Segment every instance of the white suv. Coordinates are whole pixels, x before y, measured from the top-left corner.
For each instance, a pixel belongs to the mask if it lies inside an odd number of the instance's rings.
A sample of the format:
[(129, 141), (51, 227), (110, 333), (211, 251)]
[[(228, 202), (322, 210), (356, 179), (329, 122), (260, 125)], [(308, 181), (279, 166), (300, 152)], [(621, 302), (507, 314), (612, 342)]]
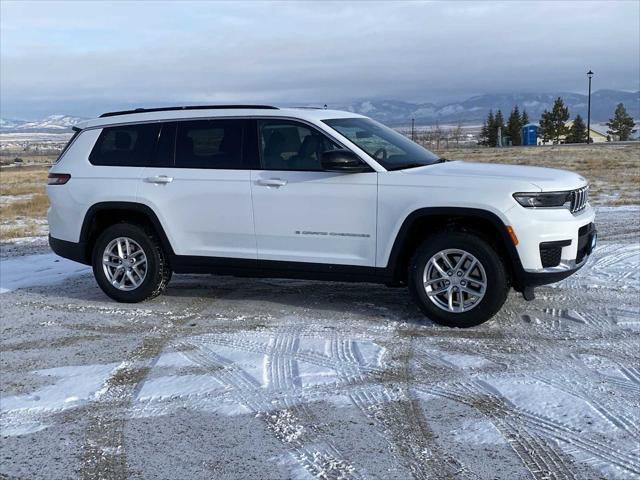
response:
[(97, 282), (107, 295), (120, 302), (138, 302), (161, 294), (173, 272), (226, 274), (255, 277), (280, 277), (385, 283), (390, 286), (408, 286), (419, 307), (430, 319), (449, 326), (468, 327), (485, 322), (501, 308), (511, 286), (532, 300), (534, 286), (558, 281), (582, 267), (595, 245), (594, 211), (587, 202), (588, 183), (577, 174), (553, 169), (446, 161), (390, 129), (366, 117), (347, 112), (318, 109), (281, 109), (265, 106), (200, 106), (112, 112), (81, 124), (48, 176), (50, 245), (57, 254), (92, 266)]

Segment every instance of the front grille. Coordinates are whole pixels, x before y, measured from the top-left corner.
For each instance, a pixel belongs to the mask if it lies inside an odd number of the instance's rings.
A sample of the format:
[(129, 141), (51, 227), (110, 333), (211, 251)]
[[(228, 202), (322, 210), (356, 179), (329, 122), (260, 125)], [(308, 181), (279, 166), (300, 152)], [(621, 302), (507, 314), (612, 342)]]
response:
[(571, 192), (571, 198), (570, 211), (573, 213), (581, 212), (580, 211), (587, 207), (586, 206), (588, 201), (589, 189), (588, 185), (584, 187)]

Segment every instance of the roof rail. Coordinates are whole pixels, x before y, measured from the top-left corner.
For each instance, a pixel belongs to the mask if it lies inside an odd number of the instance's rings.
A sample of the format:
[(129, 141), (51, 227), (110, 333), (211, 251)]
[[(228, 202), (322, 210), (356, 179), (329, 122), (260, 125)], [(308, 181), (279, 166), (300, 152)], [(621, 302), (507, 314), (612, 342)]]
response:
[(198, 105), (194, 106), (179, 106), (169, 107), (147, 108), (138, 108), (131, 110), (127, 110), (102, 113), (99, 118), (116, 116), (129, 114), (168, 111), (191, 110), (223, 109), (256, 109), (277, 110), (277, 107), (265, 105)]

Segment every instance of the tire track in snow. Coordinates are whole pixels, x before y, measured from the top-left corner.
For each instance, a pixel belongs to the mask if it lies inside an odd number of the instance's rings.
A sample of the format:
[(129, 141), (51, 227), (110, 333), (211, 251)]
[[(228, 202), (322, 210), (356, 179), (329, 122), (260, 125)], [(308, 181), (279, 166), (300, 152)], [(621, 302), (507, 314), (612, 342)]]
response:
[(529, 431), (519, 422), (514, 417), (513, 413), (503, 407), (503, 403), (485, 395), (475, 395), (473, 389), (469, 390), (467, 384), (459, 382), (446, 387), (434, 386), (419, 388), (425, 393), (435, 395), (466, 405), (479, 411), (487, 417), (511, 447), (532, 477), (537, 480), (549, 480), (578, 479), (569, 466), (573, 462), (562, 457), (543, 439)]
[[(382, 384), (367, 388), (356, 388), (349, 393), (350, 400), (360, 411), (367, 418), (374, 424), (386, 440), (391, 452), (401, 459), (415, 479), (441, 478), (445, 476), (449, 478), (456, 476), (475, 478), (475, 476), (466, 470), (461, 464), (445, 451), (438, 447), (433, 433), (429, 428), (418, 400), (412, 399), (408, 391), (408, 365), (404, 364), (399, 378), (392, 381), (392, 390)], [(330, 345), (331, 355), (337, 357), (343, 367), (339, 373), (347, 381), (352, 380), (360, 374), (351, 367), (361, 356), (354, 342), (334, 337)]]
[[(511, 425), (532, 435), (531, 429), (542, 436), (568, 445), (593, 456), (596, 462), (605, 465), (612, 465), (634, 476), (640, 476), (640, 464), (636, 455), (630, 452), (623, 452), (607, 444), (607, 439), (598, 440), (593, 438), (594, 434), (588, 439), (582, 438), (581, 432), (568, 425), (515, 405), (503, 397), (496, 394), (494, 388), (481, 380), (457, 385), (466, 395), (459, 394), (450, 396), (460, 402), (478, 408), (482, 411), (487, 408), (486, 412), (499, 422), (501, 418), (515, 418), (518, 422)], [(535, 456), (540, 457), (541, 463), (533, 458), (535, 464), (545, 468), (557, 465), (562, 466), (564, 471), (571, 471), (570, 467), (574, 462), (565, 458), (543, 442), (538, 441), (535, 450)], [(452, 393), (440, 388), (429, 389), (433, 393), (445, 396)], [(531, 473), (545, 474), (544, 470), (538, 469)], [(557, 477), (560, 478), (575, 478), (573, 472), (570, 477)], [(553, 459), (550, 464), (545, 457)], [(551, 469), (548, 474), (556, 474)]]
[[(492, 394), (487, 395), (474, 389), (475, 380), (467, 373), (441, 358), (427, 348), (422, 348), (420, 352), (422, 356), (429, 358), (433, 362), (428, 366), (447, 374), (442, 377), (448, 377), (449, 382), (439, 385), (420, 385), (415, 388), (425, 393), (439, 396), (471, 407), (485, 415), (502, 435), (514, 452), (520, 459), (533, 478), (543, 480), (576, 479), (574, 462), (569, 458), (556, 452), (544, 439), (529, 431), (520, 424), (511, 412), (504, 408), (502, 400)], [(428, 373), (429, 371), (423, 364), (418, 367)]]
[(494, 387), (483, 381), (477, 381), (467, 387), (470, 393), (490, 398), (493, 403), (500, 406), (502, 410), (516, 415), (528, 427), (547, 437), (578, 447), (594, 455), (607, 463), (615, 465), (625, 470), (633, 472), (636, 467), (632, 455), (621, 453), (607, 444), (599, 441), (592, 437), (586, 440), (579, 436), (581, 432), (569, 426), (540, 414), (514, 404), (497, 392)]
[(126, 423), (126, 413), (131, 406), (139, 389), (138, 385), (142, 383), (173, 334), (188, 321), (198, 317), (198, 313), (188, 310), (182, 314), (173, 316), (169, 313), (166, 317), (171, 325), (160, 330), (156, 336), (143, 338), (142, 342), (129, 358), (113, 371), (100, 390), (96, 400), (87, 406), (88, 425), (81, 448), (82, 464), (80, 475), (83, 480), (95, 480), (107, 478), (121, 480), (129, 478), (124, 431)]
[[(191, 360), (207, 370), (230, 390), (233, 398), (264, 422), (266, 426), (283, 445), (302, 468), (316, 478), (331, 479), (359, 478), (360, 476), (349, 462), (345, 460), (333, 444), (313, 436), (304, 442), (304, 425), (295, 413), (302, 413), (304, 417), (313, 418), (307, 407), (300, 409), (297, 403), (293, 409), (284, 408), (274, 411), (274, 406), (270, 397), (264, 393), (265, 389), (233, 362), (219, 355), (201, 342), (194, 342), (190, 345), (197, 346), (195, 350), (188, 348), (189, 344), (183, 342), (182, 346), (187, 347), (183, 353)], [(291, 334), (285, 335), (280, 334), (267, 345), (264, 352), (270, 357), (263, 361), (268, 379), (267, 385), (273, 388), (285, 390), (294, 388), (294, 381), (288, 373), (295, 371), (286, 366), (291, 360), (299, 342)]]
[[(586, 390), (581, 384), (574, 383), (567, 379), (563, 375), (563, 380), (551, 379), (539, 374), (533, 374), (532, 378), (551, 387), (580, 399), (590, 406), (612, 425), (617, 428), (623, 430), (629, 434), (634, 440), (640, 444), (640, 433), (638, 425), (632, 415), (624, 415), (625, 408), (614, 398), (609, 397), (606, 402), (602, 402), (594, 398), (591, 391)], [(578, 372), (573, 372), (578, 379)]]
[[(269, 345), (251, 340), (241, 341), (220, 337), (218, 334), (214, 334), (206, 337), (210, 339), (210, 343), (252, 353), (267, 355), (269, 349)], [(307, 350), (298, 350), (295, 352), (289, 353), (294, 359), (308, 363), (315, 366), (330, 368), (338, 368), (343, 362), (338, 363), (331, 357)], [(359, 371), (369, 373), (383, 373), (380, 368), (364, 364), (360, 364), (347, 361), (347, 365), (355, 368)]]

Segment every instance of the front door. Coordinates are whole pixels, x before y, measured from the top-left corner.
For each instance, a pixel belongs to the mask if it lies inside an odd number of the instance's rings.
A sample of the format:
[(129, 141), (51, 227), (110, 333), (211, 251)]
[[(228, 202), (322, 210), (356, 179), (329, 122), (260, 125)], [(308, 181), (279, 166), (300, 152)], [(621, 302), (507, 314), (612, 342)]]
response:
[(340, 147), (314, 128), (302, 123), (286, 120), (259, 120), (257, 124), (259, 153), (261, 169), (251, 171), (251, 184), (258, 260), (270, 260), (365, 266), (375, 266), (376, 230), (377, 174), (373, 172), (361, 173), (340, 173), (323, 171), (320, 162), (321, 152)]

